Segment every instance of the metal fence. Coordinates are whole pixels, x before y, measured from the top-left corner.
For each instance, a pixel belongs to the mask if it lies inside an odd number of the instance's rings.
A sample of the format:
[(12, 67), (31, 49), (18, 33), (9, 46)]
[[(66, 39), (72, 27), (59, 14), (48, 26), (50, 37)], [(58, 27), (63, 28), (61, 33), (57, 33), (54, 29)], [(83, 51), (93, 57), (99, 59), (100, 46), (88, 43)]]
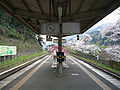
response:
[[(35, 53), (39, 53), (37, 52), (28, 52), (26, 53), (20, 53), (16, 55), (2, 56), (0, 56), (0, 72), (2, 72), (16, 66), (21, 64), (29, 60), (25, 59), (17, 60), (17, 57), (28, 55), (31, 55)], [(11, 61), (11, 60), (14, 60), (12, 64)], [(7, 62), (7, 63), (6, 64), (6, 62)]]
[(95, 61), (105, 65), (112, 68), (120, 71), (120, 62), (116, 62), (112, 60), (104, 60), (100, 58), (98, 61), (97, 58), (95, 56), (87, 54), (85, 54), (81, 52), (74, 53), (70, 52), (71, 53), (81, 57)]
[[(27, 59), (23, 59), (19, 61), (15, 59), (17, 58), (15, 57), (11, 58), (15, 60), (14, 61), (13, 63), (10, 63), (11, 59), (9, 59), (8, 58), (7, 63), (4, 61), (0, 62), (2, 63), (2, 66), (0, 66), (0, 72), (6, 71), (7, 70), (11, 68), (21, 64), (27, 61), (25, 60)], [(7, 57), (9, 57), (8, 55)], [(2, 58), (4, 57), (0, 57)], [(2, 60), (3, 59), (1, 59), (1, 60)]]

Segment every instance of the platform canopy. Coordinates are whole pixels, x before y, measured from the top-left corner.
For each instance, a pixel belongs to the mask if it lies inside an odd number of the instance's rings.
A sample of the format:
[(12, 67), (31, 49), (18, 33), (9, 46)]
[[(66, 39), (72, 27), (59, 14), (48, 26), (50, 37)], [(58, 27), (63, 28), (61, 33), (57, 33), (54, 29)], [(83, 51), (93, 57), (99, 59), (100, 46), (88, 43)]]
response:
[[(59, 17), (58, 12), (59, 12), (58, 8), (61, 7), (62, 9), (62, 16), (61, 21), (64, 22), (79, 22), (80, 24), (80, 33), (83, 33), (96, 23), (102, 19), (104, 17), (120, 6), (120, 0), (0, 0), (0, 8), (2, 9), (12, 16), (18, 19), (28, 27), (34, 32), (37, 34), (41, 34), (41, 23), (46, 22), (57, 22), (59, 21)], [(65, 34), (62, 36), (66, 36)]]

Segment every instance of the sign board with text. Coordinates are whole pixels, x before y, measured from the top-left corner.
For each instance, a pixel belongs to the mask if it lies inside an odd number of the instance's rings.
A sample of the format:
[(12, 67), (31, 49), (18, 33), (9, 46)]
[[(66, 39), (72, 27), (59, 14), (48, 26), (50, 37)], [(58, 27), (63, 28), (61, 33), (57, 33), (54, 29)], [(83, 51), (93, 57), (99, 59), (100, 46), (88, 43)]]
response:
[(52, 39), (51, 36), (46, 35), (46, 41), (51, 41), (52, 43)]
[(0, 45), (0, 56), (15, 55), (17, 54), (17, 51), (16, 48), (17, 50), (16, 46), (8, 46)]
[(52, 43), (52, 38), (46, 38), (46, 41), (51, 41)]
[[(41, 34), (46, 35), (56, 35), (60, 34), (60, 23), (56, 22), (44, 22), (46, 23), (42, 23), (41, 26)], [(80, 23), (78, 22), (63, 22), (62, 25), (62, 34), (67, 35), (80, 34)]]
[(64, 22), (66, 23), (62, 23), (62, 33), (65, 34), (79, 34), (80, 32), (80, 23), (76, 22)]
[[(58, 43), (58, 39), (54, 39), (53, 42), (54, 43)], [(66, 39), (62, 39), (62, 43), (66, 43)]]

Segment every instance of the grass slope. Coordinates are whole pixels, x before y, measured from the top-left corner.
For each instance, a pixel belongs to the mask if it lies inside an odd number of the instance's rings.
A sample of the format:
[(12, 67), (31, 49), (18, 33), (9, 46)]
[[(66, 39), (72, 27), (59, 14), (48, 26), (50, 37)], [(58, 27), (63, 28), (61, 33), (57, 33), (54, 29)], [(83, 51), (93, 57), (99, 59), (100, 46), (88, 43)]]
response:
[(5, 62), (1, 63), (0, 64), (0, 72), (2, 72), (9, 69), (24, 63), (33, 59), (42, 55), (46, 53), (47, 52), (41, 52), (39, 53), (35, 53), (31, 55), (26, 55), (15, 58), (14, 58), (11, 60), (6, 60)]
[(98, 66), (106, 69), (110, 71), (114, 72), (118, 74), (120, 74), (120, 71), (117, 70), (109, 67), (105, 65), (95, 61), (81, 57), (73, 54), (71, 54), (71, 55), (76, 57), (80, 59), (83, 59), (92, 63)]

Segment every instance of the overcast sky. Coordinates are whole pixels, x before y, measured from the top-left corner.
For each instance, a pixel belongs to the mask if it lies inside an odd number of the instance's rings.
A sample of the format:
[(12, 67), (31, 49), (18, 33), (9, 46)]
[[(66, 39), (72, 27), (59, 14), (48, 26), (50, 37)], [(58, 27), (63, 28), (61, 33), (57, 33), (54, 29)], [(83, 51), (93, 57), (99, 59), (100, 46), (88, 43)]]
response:
[(118, 14), (118, 9), (120, 9), (120, 7), (114, 11), (110, 14), (105, 17), (100, 21), (92, 27), (89, 29), (93, 29), (103, 24), (106, 24), (111, 23), (115, 21), (119, 18), (120, 18)]

